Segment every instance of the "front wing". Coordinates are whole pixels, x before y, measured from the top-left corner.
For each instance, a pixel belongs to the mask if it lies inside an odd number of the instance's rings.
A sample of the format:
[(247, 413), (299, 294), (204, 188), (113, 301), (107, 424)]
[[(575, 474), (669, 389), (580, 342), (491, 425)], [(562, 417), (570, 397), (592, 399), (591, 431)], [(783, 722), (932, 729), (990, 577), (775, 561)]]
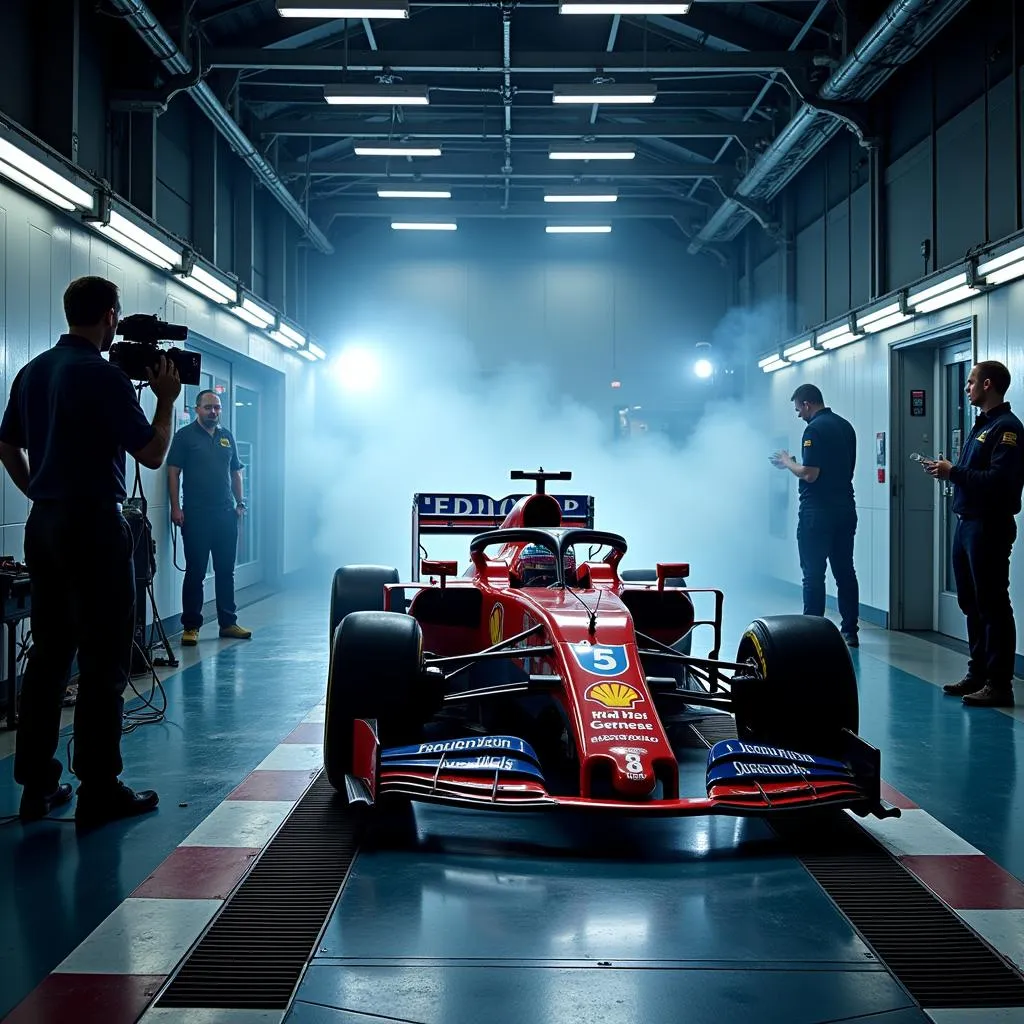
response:
[(476, 736), (381, 750), (374, 721), (356, 720), (353, 770), (348, 787), (349, 799), (371, 804), (393, 795), (476, 808), (531, 811), (566, 808), (658, 816), (757, 815), (822, 807), (847, 807), (858, 813), (882, 817), (899, 816), (899, 810), (880, 801), (879, 752), (851, 732), (845, 733), (846, 749), (841, 758), (832, 759), (786, 749), (731, 740), (718, 742), (709, 752), (706, 779), (707, 797), (636, 801), (565, 796), (548, 793), (538, 756), (527, 742), (514, 736)]

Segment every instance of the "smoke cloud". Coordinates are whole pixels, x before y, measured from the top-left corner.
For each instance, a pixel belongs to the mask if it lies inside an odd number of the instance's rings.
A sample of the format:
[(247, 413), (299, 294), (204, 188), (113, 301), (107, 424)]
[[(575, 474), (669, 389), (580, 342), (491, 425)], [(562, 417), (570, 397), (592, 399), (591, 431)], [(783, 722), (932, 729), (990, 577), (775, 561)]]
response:
[[(318, 522), (313, 544), (317, 568), (327, 577), (342, 563), (372, 563), (396, 566), (404, 579), (411, 571), (410, 505), (416, 492), (482, 493), (498, 498), (528, 489), (508, 478), (511, 469), (572, 470), (572, 482), (550, 486), (551, 491), (594, 495), (596, 528), (622, 533), (630, 544), (623, 567), (653, 567), (658, 560), (691, 563), (690, 586), (722, 587), (728, 593), (751, 585), (763, 573), (763, 546), (768, 533), (769, 444), (765, 418), (751, 394), (742, 401), (711, 401), (690, 436), (679, 444), (654, 434), (614, 440), (614, 398), (608, 397), (606, 410), (591, 408), (565, 395), (550, 367), (509, 363), (484, 370), (470, 345), (446, 334), (443, 325), (421, 323), (401, 310), (363, 330), (359, 346), (379, 360), (379, 380), (364, 391), (329, 370), (317, 384), (318, 440), (310, 453), (309, 479), (317, 491)], [(730, 347), (738, 373), (756, 373), (756, 355), (776, 337), (777, 308), (731, 311), (716, 331), (715, 348)], [(430, 557), (458, 558), (460, 573), (468, 563), (469, 536), (425, 538)]]

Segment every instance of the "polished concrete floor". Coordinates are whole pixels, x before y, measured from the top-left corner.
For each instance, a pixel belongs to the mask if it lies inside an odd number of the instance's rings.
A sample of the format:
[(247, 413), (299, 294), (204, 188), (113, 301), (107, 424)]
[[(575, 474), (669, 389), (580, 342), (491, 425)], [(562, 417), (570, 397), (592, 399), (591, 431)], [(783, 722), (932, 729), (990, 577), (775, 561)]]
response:
[[(762, 1020), (796, 1023), (868, 1017), (889, 1024), (926, 1020), (798, 863), (780, 854), (762, 823), (729, 820), (635, 823), (615, 830), (569, 821), (539, 823), (429, 809), (417, 815), (425, 843), (417, 849), (363, 851), (287, 1019), (298, 1024), (368, 1024), (370, 1020), (459, 1021), (677, 1021), (683, 1005), (693, 1020), (731, 1020), (754, 999)], [(255, 767), (312, 768), (325, 678), (327, 596), (320, 592), (285, 592), (245, 609), (240, 620), (256, 631), (252, 641), (219, 641), (214, 624), (163, 680), (168, 699), (167, 719), (124, 736), (125, 781), (161, 791), (158, 813), (81, 836), (68, 821), (0, 827), (3, 932), (0, 936), (0, 1018), (10, 1011), (119, 907), (185, 840), (212, 849), (258, 849), (288, 805), (269, 799), (249, 803), (246, 817), (224, 813), (222, 802)], [(860, 680), (863, 736), (883, 751), (883, 776), (916, 807), (879, 831), (899, 836), (903, 853), (924, 863), (935, 853), (992, 859), (1002, 902), (974, 895), (968, 908), (981, 927), (1005, 931), (1009, 956), (1024, 958), (1024, 846), (1024, 772), (1019, 771), (1024, 692), (1015, 710), (969, 709), (942, 694), (939, 684), (962, 675), (963, 657), (922, 639), (866, 627), (854, 659)], [(723, 657), (730, 657), (743, 627), (754, 613), (798, 611), (790, 597), (728, 599)], [(19, 791), (11, 779), (11, 735), (0, 732), (0, 818), (16, 811)], [(683, 776), (699, 791), (704, 765), (697, 753)], [(288, 759), (270, 763), (267, 754), (285, 749)], [(196, 896), (210, 889), (196, 878)], [(110, 925), (104, 935), (125, 936)]]

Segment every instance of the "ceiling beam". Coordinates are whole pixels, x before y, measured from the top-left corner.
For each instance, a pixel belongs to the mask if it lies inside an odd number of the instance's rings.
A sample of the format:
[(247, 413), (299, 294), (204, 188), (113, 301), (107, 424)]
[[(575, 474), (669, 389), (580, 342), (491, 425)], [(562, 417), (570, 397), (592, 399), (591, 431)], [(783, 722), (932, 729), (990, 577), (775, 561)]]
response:
[[(257, 132), (263, 135), (298, 136), (324, 136), (350, 138), (432, 139), (474, 139), (505, 138), (504, 121), (495, 118), (419, 124), (408, 121), (395, 125), (383, 122), (369, 122), (352, 119), (322, 118), (307, 120), (272, 118), (257, 123)], [(514, 125), (510, 135), (517, 139), (556, 140), (591, 138), (611, 139), (658, 138), (735, 138), (744, 143), (751, 144), (770, 138), (772, 133), (769, 125), (756, 122), (702, 122), (602, 123), (592, 124), (582, 120), (578, 125), (525, 122)]]
[[(740, 177), (735, 168), (694, 162), (618, 161), (552, 161), (543, 153), (513, 156), (511, 179), (587, 179), (620, 180), (630, 179), (671, 180), (699, 178), (734, 179)], [(503, 180), (502, 165), (505, 154), (496, 152), (489, 157), (485, 154), (458, 154), (446, 157), (422, 159), (412, 162), (405, 158), (352, 158), (345, 160), (311, 164), (309, 173), (312, 178), (382, 178), (438, 181), (460, 179), (488, 179)], [(306, 164), (288, 161), (277, 168), (283, 179), (304, 178), (307, 173)]]
[[(513, 54), (512, 73), (569, 74), (602, 71), (644, 74), (655, 72), (711, 72), (734, 73), (783, 71), (802, 74), (810, 69), (813, 59), (808, 53), (778, 52), (618, 52), (595, 51), (552, 53), (524, 52)], [(338, 71), (453, 72), (500, 74), (504, 71), (501, 51), (361, 51), (338, 49), (289, 50), (236, 49), (211, 49), (204, 56), (208, 68), (249, 68)]]
[(423, 202), (407, 202), (375, 199), (359, 201), (330, 199), (315, 203), (317, 217), (328, 223), (339, 217), (374, 217), (408, 220), (444, 220), (472, 218), (540, 218), (554, 222), (605, 222), (618, 219), (651, 218), (672, 218), (686, 211), (692, 204), (684, 201), (648, 200), (621, 200), (613, 204), (598, 204), (592, 209), (567, 211), (543, 202), (514, 200), (503, 211), (501, 199), (496, 198), (491, 201), (441, 201), (425, 206)]

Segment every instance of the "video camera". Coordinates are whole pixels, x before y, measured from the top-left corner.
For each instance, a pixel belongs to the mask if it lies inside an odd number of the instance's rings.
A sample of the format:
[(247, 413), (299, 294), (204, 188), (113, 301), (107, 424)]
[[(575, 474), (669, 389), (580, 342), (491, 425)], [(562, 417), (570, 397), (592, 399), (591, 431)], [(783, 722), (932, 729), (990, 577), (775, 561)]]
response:
[(157, 347), (160, 341), (185, 341), (188, 334), (188, 327), (159, 320), (155, 315), (135, 314), (121, 319), (115, 332), (125, 340), (113, 344), (109, 351), (110, 362), (118, 367), (131, 379), (142, 382), (148, 380), (148, 371), (155, 372), (159, 364), (159, 357), (162, 353), (176, 366), (182, 385), (196, 385), (200, 384), (201, 355), (174, 347), (164, 350)]

